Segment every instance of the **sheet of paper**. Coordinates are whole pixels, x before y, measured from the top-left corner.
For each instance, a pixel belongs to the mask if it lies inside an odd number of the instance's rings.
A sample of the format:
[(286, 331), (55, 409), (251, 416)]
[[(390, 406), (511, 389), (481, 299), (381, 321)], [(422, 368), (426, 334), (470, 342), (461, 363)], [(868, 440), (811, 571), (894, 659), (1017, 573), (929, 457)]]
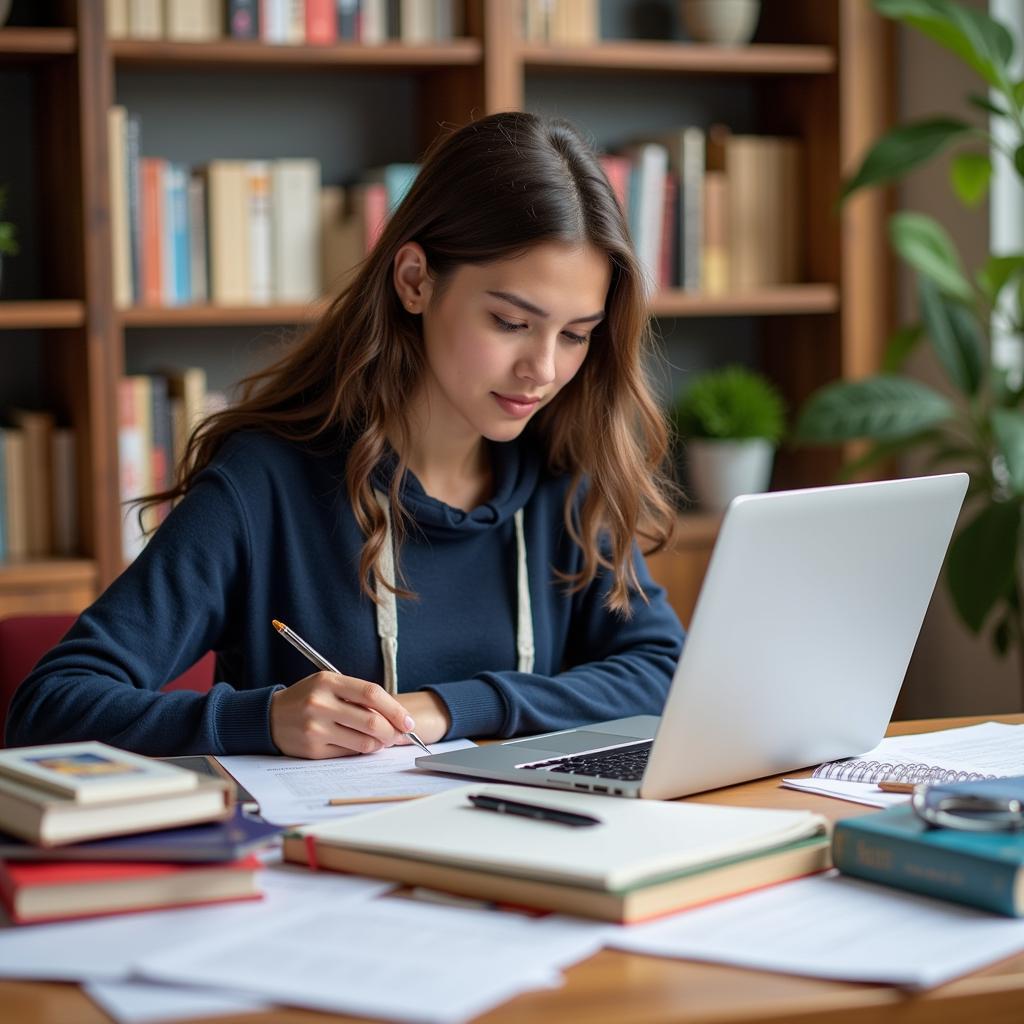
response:
[(930, 988), (1024, 949), (1024, 922), (831, 873), (788, 883), (644, 925), (610, 931), (607, 944), (624, 950), (660, 956), (723, 963), (766, 970), (844, 980), (889, 983), (911, 988)]
[(83, 987), (85, 992), (106, 1014), (119, 1024), (154, 1024), (160, 1022), (259, 1012), (273, 1008), (273, 1004), (244, 995), (185, 986), (173, 986), (147, 982), (88, 982)]
[(873, 783), (859, 783), (817, 778), (784, 778), (780, 785), (785, 787), (871, 806), (884, 808), (908, 802), (911, 797), (907, 794), (883, 792)]
[[(305, 824), (362, 812), (386, 805), (359, 804), (331, 807), (327, 802), (333, 798), (360, 798), (368, 796), (426, 795), (465, 784), (466, 780), (458, 777), (422, 771), (415, 767), (415, 758), (422, 753), (414, 744), (387, 748), (374, 754), (318, 761), (278, 756), (250, 755), (229, 755), (216, 758), (230, 774), (254, 796), (264, 819), (278, 825)], [(461, 739), (431, 745), (432, 752), (439, 753), (474, 746), (471, 741)]]
[(290, 865), (272, 865), (261, 873), (261, 885), (265, 894), (262, 900), (103, 917), (71, 922), (0, 928), (0, 977), (75, 981), (92, 980), (118, 981), (128, 979), (135, 959), (150, 952), (193, 942), (197, 936), (230, 934), (273, 921), (297, 908), (344, 905), (370, 899), (395, 887), (391, 883), (328, 872), (316, 872)]
[(405, 899), (382, 899), (351, 906), (340, 916), (332, 906), (301, 912), (260, 928), (217, 937), (144, 958), (138, 966), (141, 975), (155, 980), (223, 987), (250, 992), (278, 1003), (422, 1024), (458, 1024), (524, 991), (560, 984), (559, 968), (591, 954), (603, 940), (604, 931), (569, 919), (537, 919), (514, 914), (431, 905)]

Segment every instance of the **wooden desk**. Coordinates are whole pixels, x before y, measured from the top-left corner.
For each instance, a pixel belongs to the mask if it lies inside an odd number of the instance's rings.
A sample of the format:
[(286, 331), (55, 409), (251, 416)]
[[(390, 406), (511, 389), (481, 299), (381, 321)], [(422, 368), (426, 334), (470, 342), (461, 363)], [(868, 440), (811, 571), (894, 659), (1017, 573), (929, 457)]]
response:
[[(565, 985), (557, 991), (523, 995), (478, 1019), (483, 1024), (562, 1024), (632, 1024), (666, 1022), (677, 1024), (747, 1024), (764, 1021), (779, 1024), (988, 1024), (1020, 1024), (1024, 1019), (1024, 953), (922, 995), (907, 995), (888, 986), (836, 982), (604, 951), (567, 971)], [(0, 982), (0, 1021), (21, 1024), (101, 1024), (110, 1020), (72, 984)], [(778, 788), (776, 779), (768, 779), (692, 798), (704, 802), (817, 810), (834, 820), (872, 810), (865, 806)], [(322, 1024), (351, 1019), (295, 1010), (282, 1010), (271, 1013), (211, 1018), (222, 1024)], [(889, 729), (890, 736), (991, 720), (1024, 724), (1024, 714), (897, 723)], [(885, 937), (865, 936), (865, 941), (885, 942)]]

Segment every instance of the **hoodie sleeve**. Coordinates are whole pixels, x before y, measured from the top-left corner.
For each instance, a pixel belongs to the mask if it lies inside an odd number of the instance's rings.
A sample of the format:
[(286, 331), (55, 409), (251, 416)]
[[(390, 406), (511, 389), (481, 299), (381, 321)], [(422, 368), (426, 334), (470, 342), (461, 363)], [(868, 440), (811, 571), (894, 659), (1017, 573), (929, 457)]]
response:
[(232, 611), (242, 603), (249, 573), (250, 547), (247, 525), (241, 502), (228, 478), (215, 469), (207, 471), (168, 517), (132, 565), (80, 616), (63, 640), (45, 656), (15, 692), (7, 718), (6, 741), (9, 746), (96, 738), (119, 747), (154, 756), (193, 753), (277, 753), (270, 737), (269, 707), (274, 686), (245, 691), (218, 682), (207, 694), (190, 691), (158, 692), (161, 686), (184, 671), (208, 650), (217, 649)]
[(638, 579), (649, 603), (634, 594), (630, 619), (609, 611), (603, 606), (611, 581), (607, 573), (599, 573), (589, 588), (574, 597), (572, 622), (564, 659), (566, 668), (554, 676), (510, 671), (480, 673), (470, 679), (425, 686), (444, 702), (453, 720), (447, 737), (528, 735), (641, 714), (661, 714), (685, 635), (677, 616), (668, 603), (664, 589), (653, 582), (641, 553), (634, 545), (634, 560)]

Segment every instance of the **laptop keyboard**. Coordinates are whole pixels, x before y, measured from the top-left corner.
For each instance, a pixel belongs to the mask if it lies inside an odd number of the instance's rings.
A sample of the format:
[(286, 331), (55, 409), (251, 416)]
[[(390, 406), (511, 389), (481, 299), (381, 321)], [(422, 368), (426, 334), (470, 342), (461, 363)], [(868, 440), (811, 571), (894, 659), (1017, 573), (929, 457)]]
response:
[(518, 766), (527, 769), (539, 769), (559, 773), (592, 776), (625, 781), (639, 781), (644, 773), (653, 741), (649, 740), (601, 751), (590, 752)]

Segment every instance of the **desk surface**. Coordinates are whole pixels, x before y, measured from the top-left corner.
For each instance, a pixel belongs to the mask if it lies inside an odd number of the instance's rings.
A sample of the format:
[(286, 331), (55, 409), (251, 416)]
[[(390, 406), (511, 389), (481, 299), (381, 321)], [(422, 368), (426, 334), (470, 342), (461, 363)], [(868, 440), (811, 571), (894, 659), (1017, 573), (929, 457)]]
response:
[[(949, 1024), (955, 1021), (984, 1024), (1020, 1024), (1024, 1019), (1024, 953), (922, 995), (908, 995), (888, 986), (835, 982), (605, 951), (568, 970), (565, 984), (560, 990), (523, 995), (477, 1019), (483, 1024), (559, 1024), (570, 1021), (591, 1024), (637, 1024), (642, 1021), (681, 1024), (734, 1024), (771, 1021), (787, 1024)], [(0, 982), (0, 1020), (31, 1024), (103, 1024), (110, 1020), (73, 984)], [(775, 777), (692, 797), (697, 801), (752, 806), (814, 809), (834, 820), (871, 811), (870, 807), (779, 788)], [(280, 1010), (273, 1013), (211, 1018), (221, 1024), (312, 1024), (352, 1019), (294, 1010)], [(995, 719), (1016, 724), (1024, 723), (1024, 714), (895, 723), (888, 735), (907, 734)]]

